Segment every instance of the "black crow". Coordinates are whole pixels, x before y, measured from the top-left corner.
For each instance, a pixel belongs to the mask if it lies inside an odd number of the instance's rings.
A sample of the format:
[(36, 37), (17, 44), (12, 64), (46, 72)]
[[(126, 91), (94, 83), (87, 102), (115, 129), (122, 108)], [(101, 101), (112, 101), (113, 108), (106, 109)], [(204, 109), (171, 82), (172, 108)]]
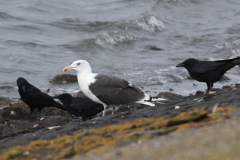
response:
[(47, 107), (57, 107), (62, 109), (66, 108), (64, 106), (59, 103), (55, 101), (54, 100), (52, 97), (47, 94), (40, 91), (39, 89), (32, 85), (25, 79), (21, 77), (20, 76), (17, 80), (18, 90), (19, 93), (21, 98), (30, 108), (31, 113), (26, 117), (26, 118), (33, 113), (33, 109), (36, 108), (38, 108), (38, 111), (41, 112), (42, 108)]
[(181, 63), (176, 66), (177, 67), (185, 67), (188, 71), (191, 77), (196, 80), (201, 82), (205, 82), (207, 85), (207, 90), (206, 94), (208, 94), (214, 83), (220, 80), (223, 75), (230, 69), (234, 67), (236, 65), (240, 64), (240, 57), (235, 57), (237, 58), (224, 60), (212, 61), (200, 61), (196, 59), (192, 58), (188, 59)]
[(100, 112), (104, 110), (104, 109), (103, 105), (95, 102), (88, 98), (82, 97), (73, 97), (69, 94), (67, 93), (62, 94), (57, 96), (52, 97), (60, 100), (66, 108), (66, 112), (67, 111), (71, 114), (81, 117), (82, 117), (83, 121), (86, 121), (87, 118), (91, 119), (91, 118)]

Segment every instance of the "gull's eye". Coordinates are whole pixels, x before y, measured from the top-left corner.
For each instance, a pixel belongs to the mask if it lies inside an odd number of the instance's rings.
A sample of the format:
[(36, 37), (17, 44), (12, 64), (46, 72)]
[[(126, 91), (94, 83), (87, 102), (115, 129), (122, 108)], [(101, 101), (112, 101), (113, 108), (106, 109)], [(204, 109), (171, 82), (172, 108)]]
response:
[(80, 63), (77, 63), (77, 65), (80, 65)]

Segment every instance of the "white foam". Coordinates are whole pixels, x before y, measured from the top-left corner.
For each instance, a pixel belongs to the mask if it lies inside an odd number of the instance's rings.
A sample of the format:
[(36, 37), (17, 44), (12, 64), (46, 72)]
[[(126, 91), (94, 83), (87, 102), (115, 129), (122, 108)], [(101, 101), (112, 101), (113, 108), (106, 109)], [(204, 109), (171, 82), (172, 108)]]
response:
[(100, 38), (98, 38), (96, 43), (101, 44), (101, 39), (105, 41), (105, 42), (109, 44), (114, 45), (121, 43), (125, 43), (137, 40), (137, 38), (133, 35), (129, 33), (123, 32), (119, 33), (121, 32), (116, 32), (112, 33), (102, 33), (104, 34), (100, 35)]
[(150, 100), (154, 102), (159, 101), (166, 101), (168, 99), (160, 98), (153, 98)]
[(153, 16), (151, 16), (145, 20), (138, 22), (140, 21), (135, 21), (135, 23), (145, 31), (147, 31), (153, 33), (158, 30), (160, 31), (161, 30), (166, 27), (164, 26), (162, 21), (158, 20)]

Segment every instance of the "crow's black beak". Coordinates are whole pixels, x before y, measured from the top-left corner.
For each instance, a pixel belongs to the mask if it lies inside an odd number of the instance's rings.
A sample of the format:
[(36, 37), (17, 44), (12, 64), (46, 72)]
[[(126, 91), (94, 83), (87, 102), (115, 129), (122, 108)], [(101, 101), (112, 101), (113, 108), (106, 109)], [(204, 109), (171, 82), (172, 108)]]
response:
[(185, 66), (184, 63), (181, 63), (176, 66), (177, 67), (184, 67)]

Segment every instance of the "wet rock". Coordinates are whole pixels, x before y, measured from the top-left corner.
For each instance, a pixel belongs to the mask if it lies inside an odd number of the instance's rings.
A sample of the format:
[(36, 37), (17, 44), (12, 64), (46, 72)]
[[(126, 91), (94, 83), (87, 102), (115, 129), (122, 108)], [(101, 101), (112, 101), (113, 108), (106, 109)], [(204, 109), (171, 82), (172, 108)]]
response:
[(235, 88), (236, 86), (236, 84), (231, 84), (230, 86), (231, 88)]
[(189, 80), (193, 80), (193, 79), (191, 76), (187, 76), (188, 81)]
[(88, 97), (81, 91), (79, 91), (76, 96), (77, 97)]
[(230, 90), (233, 89), (231, 90), (239, 88), (240, 84), (230, 84), (232, 85), (223, 86), (222, 89), (226, 90)]
[(5, 122), (5, 121), (0, 115), (0, 124), (4, 124)]
[(117, 111), (117, 113), (125, 112), (130, 110), (130, 108), (126, 105), (122, 105), (124, 106), (120, 106)]
[(60, 74), (62, 75), (58, 75), (53, 78), (50, 82), (50, 83), (55, 84), (63, 84), (72, 83), (76, 83), (77, 81), (77, 76), (76, 75), (66, 74)]
[(16, 104), (15, 106), (3, 108), (4, 109), (0, 110), (0, 114), (1, 116), (4, 120), (17, 119), (23, 119), (28, 115), (30, 111), (29, 107), (26, 104), (22, 103), (18, 103), (20, 104)]
[(239, 88), (240, 86), (240, 84), (236, 83), (235, 86), (237, 88)]
[(181, 95), (169, 92), (162, 92), (160, 93), (155, 97), (152, 98), (164, 98), (170, 100), (178, 100), (183, 98)]
[(204, 92), (202, 91), (197, 91), (195, 95), (196, 96), (200, 96), (204, 95)]
[(145, 108), (149, 108), (149, 106), (148, 105), (144, 105), (135, 103), (133, 103), (130, 108), (141, 109)]
[(26, 133), (33, 132), (42, 128), (53, 126), (57, 126), (62, 125), (68, 123), (74, 119), (74, 122), (75, 121), (80, 121), (80, 120), (77, 116), (77, 120), (73, 118), (71, 114), (58, 108), (52, 107), (47, 107), (43, 108), (41, 112), (39, 114), (38, 109), (34, 109), (34, 112), (26, 119), (25, 119), (30, 113), (30, 109), (25, 103), (21, 101), (16, 101), (18, 102), (11, 102), (9, 106), (2, 109), (0, 109), (0, 140), (5, 138), (8, 137), (12, 137), (20, 135)]
[(156, 51), (159, 51), (164, 50), (156, 46), (155, 46), (150, 45), (146, 47), (150, 50)]
[(47, 117), (43, 120), (40, 122), (44, 125), (51, 126), (62, 125), (67, 123), (72, 119), (70, 118), (64, 117), (57, 115), (55, 116)]
[(52, 116), (59, 115), (67, 117), (71, 117), (71, 114), (66, 111), (60, 109), (55, 107), (46, 107), (44, 108), (43, 108), (41, 112), (37, 114), (37, 117), (40, 119), (45, 116)]
[(211, 91), (217, 91), (215, 92), (222, 90), (219, 88), (212, 88)]
[[(12, 120), (10, 119), (22, 120), (26, 118), (30, 113), (30, 109), (25, 103), (21, 102), (19, 102), (10, 107), (6, 107), (0, 110), (0, 124), (1, 122), (1, 118), (5, 120)], [(67, 117), (71, 117), (71, 113), (70, 115), (67, 111), (64, 111), (58, 108), (54, 107), (46, 107), (41, 110), (40, 114), (37, 109), (34, 109), (33, 113), (27, 118), (30, 119), (40, 119), (41, 117), (48, 116), (61, 115)]]
[(223, 86), (222, 89), (227, 90), (231, 89), (231, 87), (229, 86)]
[(0, 105), (10, 104), (10, 103), (14, 102), (14, 101), (8, 98), (4, 97), (0, 97)]
[(13, 89), (15, 87), (9, 86), (1, 86), (0, 89)]
[(112, 109), (108, 110), (106, 110), (105, 116), (110, 115), (112, 115)]
[(45, 127), (61, 125), (65, 124), (72, 120), (72, 116), (67, 112), (57, 108), (53, 107), (49, 107), (43, 108), (41, 112), (40, 113), (35, 110), (33, 114), (26, 119), (25, 118), (30, 112), (30, 110), (28, 106), (24, 103), (23, 102), (19, 102), (10, 107), (5, 107), (7, 108), (0, 109), (0, 139), (4, 139), (3, 138), (15, 136), (20, 134), (32, 132)]
[(240, 87), (240, 84), (232, 84), (231, 83), (230, 88), (235, 89)]
[[(153, 136), (166, 134), (176, 130), (174, 129), (164, 127), (166, 118), (173, 118), (174, 122), (176, 122), (176, 117), (181, 120), (184, 124), (187, 120), (193, 121), (192, 116), (197, 116), (204, 113), (204, 112), (209, 113), (208, 118), (212, 117), (214, 121), (218, 115), (212, 115), (212, 108), (216, 103), (225, 104), (223, 106), (230, 105), (236, 109), (240, 106), (232, 106), (232, 104), (239, 104), (240, 100), (239, 96), (236, 94), (240, 94), (240, 90), (229, 90), (229, 92), (221, 92), (217, 95), (212, 95), (212, 99), (208, 100), (196, 101), (192, 99), (181, 100), (172, 104), (168, 104), (161, 106), (157, 102), (155, 107), (151, 107), (144, 105), (137, 104), (135, 105), (129, 105), (130, 107), (123, 105), (118, 108), (126, 107), (126, 109), (132, 107), (135, 109), (126, 111), (126, 112), (100, 118), (99, 117), (90, 121), (74, 123), (78, 121), (71, 121), (70, 117), (65, 116), (61, 116), (61, 112), (56, 108), (44, 108), (42, 112), (38, 115), (44, 116), (43, 120), (38, 119), (30, 120), (10, 120), (5, 124), (0, 125), (0, 140), (2, 136), (1, 133), (6, 136), (10, 134), (14, 134), (15, 138), (10, 138), (0, 142), (0, 151), (2, 145), (6, 149), (6, 145), (16, 141), (17, 138), (20, 142), (25, 141), (24, 145), (27, 144), (34, 139), (42, 139), (43, 141), (34, 142), (37, 149), (44, 144), (41, 152), (39, 152), (35, 155), (43, 155), (43, 159), (46, 158), (45, 153), (49, 154), (45, 144), (49, 143), (48, 147), (52, 147), (53, 150), (60, 147), (52, 153), (57, 155), (63, 153), (70, 143), (70, 146), (77, 146), (77, 149), (76, 153), (82, 153), (86, 147), (86, 152), (97, 148), (91, 144), (99, 146), (96, 142), (103, 142), (102, 146), (109, 145), (109, 142), (116, 142), (115, 139), (128, 140), (132, 140), (142, 135), (146, 137), (152, 138)], [(226, 115), (224, 112), (232, 112), (233, 108), (224, 108), (219, 106), (216, 111), (216, 114), (224, 113), (222, 116), (225, 117)], [(169, 98), (168, 94), (171, 94), (172, 98), (174, 94), (167, 92), (159, 93), (159, 98)], [(53, 141), (45, 141), (45, 139), (50, 139), (59, 136), (63, 134), (68, 134), (62, 138), (60, 142), (58, 138)], [(204, 119), (204, 122), (188, 122), (190, 127), (191, 125), (200, 126), (206, 123)], [(87, 138), (91, 136), (95, 139), (87, 139), (89, 147), (79, 138)], [(40, 128), (45, 128), (36, 133), (28, 134), (21, 136), (16, 135), (37, 131), (36, 130)], [(73, 132), (77, 131), (78, 133), (76, 138), (69, 137)], [(33, 149), (32, 151), (27, 150), (31, 147), (24, 149), (24, 153), (28, 151), (32, 154), (37, 152)], [(125, 139), (122, 139), (122, 134), (131, 135)], [(59, 127), (51, 131), (47, 130), (50, 127)], [(141, 119), (144, 117), (152, 117), (147, 119)], [(214, 124), (215, 122), (209, 121), (209, 124)], [(69, 124), (62, 126), (59, 125), (67, 123)], [(109, 108), (109, 114), (111, 114), (111, 108)], [(176, 98), (181, 96), (175, 94)], [(182, 111), (188, 111), (183, 114)], [(114, 123), (120, 123), (114, 126)], [(66, 140), (66, 144), (59, 144), (65, 142)], [(75, 142), (79, 142), (79, 144), (74, 144)], [(72, 123), (68, 123), (69, 119)], [(98, 129), (103, 126), (105, 128)], [(89, 133), (87, 129), (91, 129)], [(78, 147), (78, 146), (82, 145), (82, 148)], [(163, 123), (158, 123), (164, 120)], [(57, 142), (56, 146), (52, 146), (56, 143)], [(19, 145), (18, 142), (14, 144)], [(151, 135), (145, 136), (150, 133)], [(30, 144), (34, 147), (33, 143)], [(98, 128), (95, 131), (94, 128)], [(62, 156), (66, 158), (68, 156)]]
[(5, 126), (4, 124), (0, 124), (0, 136)]

